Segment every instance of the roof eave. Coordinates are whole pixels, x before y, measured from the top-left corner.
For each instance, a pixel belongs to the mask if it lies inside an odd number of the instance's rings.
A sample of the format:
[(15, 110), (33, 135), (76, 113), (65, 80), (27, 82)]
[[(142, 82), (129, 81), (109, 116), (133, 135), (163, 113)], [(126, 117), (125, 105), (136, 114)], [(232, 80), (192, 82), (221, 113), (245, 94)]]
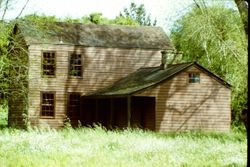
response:
[(197, 65), (199, 68), (208, 73), (223, 85), (228, 88), (231, 89), (232, 85), (231, 85), (223, 79), (218, 76), (215, 74), (211, 72), (207, 69), (204, 67), (200, 65), (196, 62), (194, 62), (194, 65)]

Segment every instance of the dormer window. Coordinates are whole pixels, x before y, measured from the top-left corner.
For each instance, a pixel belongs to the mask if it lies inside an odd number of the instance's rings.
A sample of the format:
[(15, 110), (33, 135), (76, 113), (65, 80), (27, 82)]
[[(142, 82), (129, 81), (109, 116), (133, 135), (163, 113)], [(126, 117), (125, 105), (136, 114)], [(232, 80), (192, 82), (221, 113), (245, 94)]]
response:
[(198, 73), (189, 73), (189, 83), (200, 83), (200, 74)]
[(69, 76), (73, 76), (80, 77), (82, 76), (82, 65), (81, 54), (72, 53), (71, 55), (70, 53), (69, 64)]
[(53, 76), (51, 77), (55, 76), (56, 63), (55, 56), (55, 52), (47, 51), (45, 52), (43, 52), (42, 63), (42, 75), (45, 76)]

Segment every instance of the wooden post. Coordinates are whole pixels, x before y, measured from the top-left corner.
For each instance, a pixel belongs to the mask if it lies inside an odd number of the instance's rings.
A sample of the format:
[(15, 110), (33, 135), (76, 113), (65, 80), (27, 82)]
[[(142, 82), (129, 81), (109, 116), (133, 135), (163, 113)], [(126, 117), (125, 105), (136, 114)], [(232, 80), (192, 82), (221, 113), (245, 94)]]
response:
[(114, 102), (113, 104), (113, 98), (111, 98), (110, 101), (110, 128), (112, 128), (113, 124), (113, 114), (114, 110), (113, 112), (114, 108), (113, 106)]
[(94, 121), (95, 119), (94, 123), (96, 124), (98, 120), (98, 108), (99, 110), (98, 103), (98, 99), (96, 99), (95, 102), (95, 108)]
[(128, 126), (130, 129), (131, 125), (131, 96), (128, 96), (127, 99), (127, 120)]

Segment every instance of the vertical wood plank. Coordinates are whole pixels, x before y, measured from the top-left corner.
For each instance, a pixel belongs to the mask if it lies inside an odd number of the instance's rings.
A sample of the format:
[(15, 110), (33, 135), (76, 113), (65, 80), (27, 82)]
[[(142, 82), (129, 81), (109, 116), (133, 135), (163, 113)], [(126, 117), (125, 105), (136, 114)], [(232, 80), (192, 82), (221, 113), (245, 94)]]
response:
[(128, 96), (127, 99), (127, 121), (128, 125), (127, 125), (130, 129), (131, 125), (131, 96)]
[(95, 121), (93, 122), (97, 123), (98, 119), (98, 112), (99, 108), (98, 103), (98, 99), (96, 99), (95, 102), (95, 108), (94, 119)]
[(114, 105), (113, 98), (111, 98), (110, 101), (110, 128), (112, 128), (114, 120), (113, 122), (114, 117), (113, 119), (114, 116), (113, 115), (114, 110), (114, 106), (112, 105)]

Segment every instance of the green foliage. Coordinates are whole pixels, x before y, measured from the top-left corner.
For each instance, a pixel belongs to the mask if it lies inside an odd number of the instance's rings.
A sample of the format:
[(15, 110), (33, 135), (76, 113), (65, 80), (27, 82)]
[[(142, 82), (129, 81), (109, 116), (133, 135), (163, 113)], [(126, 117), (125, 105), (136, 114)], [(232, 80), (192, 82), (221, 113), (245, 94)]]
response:
[(97, 125), (94, 129), (86, 128), (75, 129), (69, 128), (56, 131), (52, 129), (31, 129), (28, 131), (24, 131), (13, 129), (4, 129), (0, 130), (0, 166), (16, 166), (14, 167), (25, 166), (27, 167), (32, 166), (61, 166), (109, 166), (144, 166), (148, 167), (155, 166), (210, 166), (246, 166), (247, 154), (247, 140), (243, 133), (239, 141), (239, 134), (231, 132), (227, 133), (213, 133), (191, 132), (173, 134), (149, 132), (138, 129), (133, 130), (129, 129), (113, 131), (108, 131)]
[(2, 94), (5, 98), (8, 93), (9, 85), (9, 81), (7, 77), (9, 73), (9, 71), (8, 70), (11, 62), (9, 59), (8, 55), (9, 51), (8, 50), (9, 40), (8, 36), (9, 37), (10, 30), (12, 26), (9, 23), (5, 22), (0, 22), (0, 30), (1, 28), (0, 35), (0, 94)]
[(7, 32), (9, 32), (7, 27), (7, 23), (3, 22), (0, 22), (0, 55), (0, 106), (5, 101), (4, 97), (6, 93), (5, 93), (7, 88), (8, 90), (8, 84), (7, 86), (6, 80), (7, 72), (3, 70), (5, 70), (8, 63), (7, 55), (6, 57), (8, 51), (6, 46), (8, 45), (7, 38)]
[(195, 7), (188, 13), (179, 20), (177, 22), (171, 33), (171, 38), (177, 49), (183, 51), (182, 61), (196, 61), (204, 66), (224, 79), (232, 85), (232, 116), (234, 123), (238, 124), (240, 120), (240, 112), (246, 107), (247, 101), (247, 76), (248, 72), (247, 67), (248, 62), (247, 59), (247, 43), (242, 22), (240, 18), (239, 13), (231, 9), (225, 8), (224, 6), (216, 5), (217, 6), (199, 7)]
[(68, 22), (73, 23), (94, 24), (98, 24), (111, 25), (109, 24), (116, 25), (131, 25), (135, 26), (140, 25), (151, 26), (155, 26), (156, 24), (156, 20), (152, 21), (150, 15), (147, 14), (145, 8), (143, 4), (139, 5), (134, 4), (136, 3), (131, 3), (130, 7), (129, 8), (125, 8), (123, 12), (121, 12), (119, 16), (118, 16), (114, 19), (109, 19), (103, 16), (102, 13), (92, 13), (86, 16), (84, 16), (80, 18), (72, 18), (68, 17), (63, 19), (56, 18), (55, 16), (51, 16), (34, 14), (27, 15), (21, 18), (21, 20), (26, 20), (31, 21), (37, 24), (41, 24), (45, 22)]
[[(1, 22), (0, 25), (4, 31), (0, 32), (1, 39), (0, 44), (1, 42), (0, 51), (1, 49), (0, 58), (0, 94), (4, 95), (4, 100), (3, 98), (4, 103), (8, 102), (8, 104), (12, 104), (12, 107), (21, 108), (22, 106), (25, 115), (27, 111), (27, 101), (28, 83), (27, 79), (28, 73), (28, 62), (27, 51), (25, 50), (26, 46), (21, 42), (23, 40), (14, 40), (14, 38), (19, 39), (19, 36), (14, 36), (10, 35), (12, 32), (15, 24), (15, 20), (10, 22)], [(18, 104), (15, 103), (15, 99), (19, 99), (17, 98), (21, 99)]]
[(118, 16), (112, 21), (112, 24), (121, 25), (126, 25), (139, 26), (139, 23), (131, 18), (130, 17)]
[(109, 19), (103, 16), (102, 13), (92, 13), (87, 16), (84, 16), (79, 19), (68, 18), (62, 19), (62, 21), (67, 22), (76, 23), (91, 24), (111, 24), (112, 20)]
[(102, 14), (103, 13), (93, 13), (89, 15), (89, 18), (90, 22), (94, 23), (95, 24), (108, 24), (109, 22), (109, 20), (103, 17)]
[(31, 21), (37, 24), (38, 26), (39, 24), (43, 25), (43, 23), (48, 22), (66, 22), (73, 23), (92, 24), (111, 25), (139, 25), (139, 23), (131, 18), (130, 17), (118, 16), (114, 19), (109, 19), (105, 17), (100, 13), (92, 13), (87, 16), (84, 16), (80, 18), (73, 18), (69, 17), (62, 19), (57, 18), (54, 16), (36, 15), (38, 14), (27, 15), (22, 18), (22, 20), (26, 20)]
[(129, 8), (125, 8), (123, 12), (120, 13), (120, 17), (125, 18), (129, 20), (134, 20), (140, 24), (138, 25), (149, 26), (155, 26), (157, 21), (156, 20), (155, 18), (152, 22), (151, 17), (149, 13), (148, 15), (145, 9), (144, 4), (138, 5), (137, 5), (133, 2), (131, 3)]
[(56, 16), (49, 16), (42, 14), (44, 15), (31, 14), (29, 15), (27, 15), (20, 19), (24, 20), (28, 20), (33, 22), (37, 24), (41, 23), (42, 22), (56, 22), (60, 21), (60, 19), (55, 17)]
[(7, 118), (8, 112), (8, 107), (6, 106), (6, 102), (5, 104), (0, 104), (0, 129), (4, 127), (7, 127), (7, 123), (8, 117)]

